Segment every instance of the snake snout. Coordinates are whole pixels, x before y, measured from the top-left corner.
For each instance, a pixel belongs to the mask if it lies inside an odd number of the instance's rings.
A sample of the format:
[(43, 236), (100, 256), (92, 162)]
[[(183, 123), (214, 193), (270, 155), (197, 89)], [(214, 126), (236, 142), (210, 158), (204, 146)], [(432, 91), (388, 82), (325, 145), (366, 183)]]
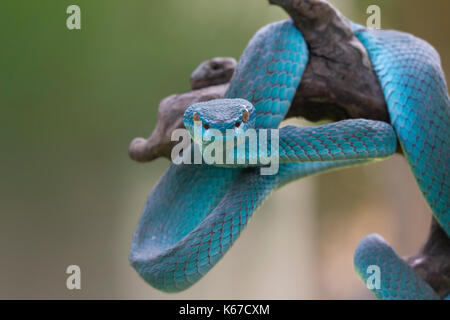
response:
[[(254, 128), (256, 116), (255, 107), (249, 101), (242, 99), (217, 99), (194, 104), (187, 108), (184, 115), (184, 123), (186, 128), (195, 142), (206, 145), (214, 141), (221, 140), (226, 141), (228, 135), (238, 136), (244, 134), (248, 128)], [(202, 140), (197, 138), (202, 136)]]

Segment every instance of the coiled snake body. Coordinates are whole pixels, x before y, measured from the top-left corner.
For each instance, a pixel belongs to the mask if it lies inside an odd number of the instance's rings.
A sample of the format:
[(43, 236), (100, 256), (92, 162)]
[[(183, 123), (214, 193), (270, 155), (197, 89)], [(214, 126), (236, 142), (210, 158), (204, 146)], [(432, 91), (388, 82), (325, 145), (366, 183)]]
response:
[[(398, 140), (421, 190), (440, 226), (450, 235), (449, 193), (448, 177), (449, 153), (450, 104), (448, 93), (438, 54), (429, 44), (411, 35), (395, 31), (369, 30), (354, 24), (354, 33), (366, 48), (383, 90), (392, 124), (364, 119), (347, 120), (310, 128), (289, 126), (280, 129), (280, 168), (276, 175), (261, 175), (258, 167), (228, 167), (209, 165), (172, 164), (151, 193), (134, 236), (130, 254), (130, 262), (142, 277), (155, 288), (170, 292), (186, 289), (197, 281), (215, 265), (236, 240), (255, 210), (272, 191), (295, 179), (338, 168), (352, 166), (386, 158), (396, 151)], [(185, 113), (185, 126), (192, 133), (197, 130), (206, 135), (210, 129), (224, 130), (235, 127), (241, 133), (250, 128), (278, 128), (290, 106), (308, 60), (308, 48), (300, 31), (289, 20), (271, 24), (258, 31), (243, 53), (224, 99), (192, 105)], [(439, 298), (432, 288), (401, 260), (381, 237), (373, 235), (362, 240), (355, 253), (355, 269), (364, 282), (370, 275), (367, 271), (370, 266), (377, 265), (382, 273), (380, 286), (372, 289), (376, 297), (384, 299), (416, 299)], [(200, 120), (205, 127), (196, 127), (194, 120)]]

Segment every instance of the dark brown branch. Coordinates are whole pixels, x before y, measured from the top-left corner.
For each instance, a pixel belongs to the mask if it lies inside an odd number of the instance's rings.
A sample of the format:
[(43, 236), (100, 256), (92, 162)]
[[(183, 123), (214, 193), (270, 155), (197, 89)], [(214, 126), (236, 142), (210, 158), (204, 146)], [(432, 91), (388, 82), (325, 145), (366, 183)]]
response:
[(129, 154), (132, 159), (139, 162), (148, 162), (160, 157), (165, 157), (170, 159), (171, 151), (176, 142), (171, 141), (171, 134), (175, 129), (184, 128), (183, 119), (183, 115), (186, 109), (192, 104), (199, 102), (222, 98), (225, 92), (228, 87), (228, 83), (220, 85), (208, 87), (182, 94), (172, 95), (162, 100), (159, 107), (158, 114), (158, 122), (152, 134), (148, 139), (140, 138), (135, 138), (131, 143), (129, 149)]
[[(310, 58), (293, 102), (286, 118), (299, 116), (311, 121), (326, 119), (336, 121), (352, 118), (364, 118), (389, 122), (387, 108), (380, 85), (373, 70), (366, 50), (353, 34), (350, 24), (340, 13), (325, 0), (269, 0), (270, 3), (280, 5), (292, 18), (296, 26), (303, 34), (310, 50)], [(236, 61), (232, 58), (215, 58), (201, 63), (190, 77), (192, 91), (167, 97), (161, 101), (158, 112), (158, 124), (149, 139), (135, 138), (129, 148), (130, 158), (140, 162), (148, 162), (162, 156), (168, 158), (175, 143), (170, 138), (174, 129), (183, 128), (183, 114), (187, 107), (194, 103), (223, 97), (228, 87), (228, 83), (236, 66)], [(405, 261), (442, 297), (450, 291), (450, 239), (433, 219), (429, 237), (423, 248), (415, 255)]]
[(202, 62), (193, 72), (190, 77), (191, 88), (194, 90), (186, 93), (172, 95), (162, 100), (159, 106), (157, 124), (152, 134), (148, 139), (140, 138), (135, 138), (131, 143), (129, 149), (129, 154), (132, 159), (139, 162), (148, 162), (160, 157), (170, 158), (171, 151), (176, 142), (171, 141), (171, 134), (175, 129), (184, 128), (183, 119), (183, 115), (186, 109), (192, 104), (199, 102), (222, 98), (228, 88), (229, 82), (236, 67), (237, 63), (234, 58), (225, 57), (221, 57)]
[(233, 74), (237, 64), (236, 60), (234, 58), (226, 57), (218, 57), (202, 62), (193, 72), (190, 77), (191, 89), (194, 90), (204, 88), (210, 86), (227, 83), (229, 82)]
[(421, 250), (413, 256), (407, 259), (407, 262), (419, 275), (423, 279), (442, 297), (446, 296), (450, 290), (450, 239), (445, 232), (433, 218), (429, 236), (425, 244)]
[(312, 121), (327, 119), (337, 121), (350, 118), (364, 118), (390, 122), (383, 94), (380, 85), (372, 67), (367, 51), (354, 35), (348, 20), (326, 1), (322, 0), (269, 0), (270, 3), (280, 5), (292, 18), (297, 28), (301, 31), (310, 50), (310, 58), (288, 116), (300, 116)]

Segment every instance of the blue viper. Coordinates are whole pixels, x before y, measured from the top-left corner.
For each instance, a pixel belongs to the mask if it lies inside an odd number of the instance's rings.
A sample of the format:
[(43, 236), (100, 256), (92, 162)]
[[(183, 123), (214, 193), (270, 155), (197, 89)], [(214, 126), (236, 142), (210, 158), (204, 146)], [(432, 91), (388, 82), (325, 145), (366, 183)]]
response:
[[(438, 54), (428, 43), (411, 35), (395, 31), (369, 30), (353, 23), (354, 34), (366, 48), (383, 91), (390, 117), (390, 124), (366, 119), (347, 120), (310, 128), (291, 126), (280, 128), (280, 166), (277, 175), (261, 175), (257, 167), (224, 167), (209, 165), (171, 165), (150, 194), (134, 236), (129, 259), (132, 265), (143, 278), (154, 287), (167, 292), (176, 292), (188, 288), (209, 271), (229, 249), (245, 227), (252, 214), (272, 191), (293, 180), (335, 169), (353, 166), (387, 158), (396, 151), (398, 141), (426, 200), (440, 226), (450, 235), (449, 193), (448, 177), (449, 153), (450, 105), (447, 87)], [(183, 123), (193, 136), (195, 129), (194, 119), (202, 122), (201, 135), (207, 134), (212, 129), (220, 130), (233, 129), (240, 134), (251, 128), (278, 128), (290, 106), (308, 61), (308, 48), (301, 32), (288, 20), (267, 25), (257, 32), (244, 51), (224, 98), (190, 106), (186, 111)], [(367, 272), (369, 266), (376, 265), (381, 269), (381, 287), (372, 289), (376, 297), (382, 299), (439, 299), (437, 295), (392, 249), (380, 236), (371, 235), (361, 241), (354, 255), (355, 269), (364, 282), (371, 276)]]

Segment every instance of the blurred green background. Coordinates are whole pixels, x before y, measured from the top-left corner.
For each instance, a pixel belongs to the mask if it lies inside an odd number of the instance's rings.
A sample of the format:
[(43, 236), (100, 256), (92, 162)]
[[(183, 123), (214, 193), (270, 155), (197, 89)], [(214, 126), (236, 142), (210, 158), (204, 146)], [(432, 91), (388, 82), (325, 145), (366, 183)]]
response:
[[(144, 165), (133, 162), (127, 155), (128, 143), (136, 136), (148, 136), (154, 128), (159, 101), (170, 94), (188, 91), (189, 75), (200, 62), (215, 56), (239, 57), (248, 41), (259, 28), (270, 22), (287, 18), (284, 12), (262, 0), (78, 1), (9, 1), (0, 2), (0, 178), (0, 298), (57, 298), (66, 299), (143, 298), (257, 298), (316, 299), (372, 298), (353, 272), (352, 256), (358, 242), (368, 233), (379, 232), (403, 255), (409, 255), (419, 248), (428, 233), (430, 213), (406, 163), (400, 156), (370, 166), (336, 172), (295, 182), (274, 194), (254, 216), (247, 229), (222, 261), (196, 285), (182, 293), (168, 295), (155, 290), (145, 283), (128, 264), (128, 253), (132, 236), (148, 194), (170, 163), (163, 159)], [(413, 33), (429, 41), (440, 52), (445, 73), (450, 74), (450, 44), (448, 40), (450, 1), (403, 0), (387, 1), (335, 0), (334, 4), (348, 17), (365, 25), (367, 5), (377, 4), (382, 8), (382, 28), (394, 28)], [(81, 266), (82, 290), (67, 291), (65, 270), (70, 263)], [(71, 31), (66, 28), (66, 8), (74, 3), (81, 7), (82, 29)]]

